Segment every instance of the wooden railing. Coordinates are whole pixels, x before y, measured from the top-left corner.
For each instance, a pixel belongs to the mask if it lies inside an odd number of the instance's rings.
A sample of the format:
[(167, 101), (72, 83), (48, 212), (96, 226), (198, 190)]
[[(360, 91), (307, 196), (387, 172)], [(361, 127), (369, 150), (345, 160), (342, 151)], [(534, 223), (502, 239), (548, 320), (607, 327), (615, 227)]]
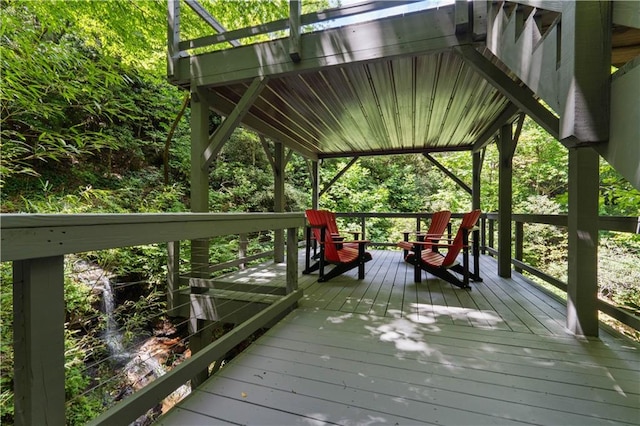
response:
[[(514, 230), (514, 257), (510, 259), (515, 270), (519, 272), (525, 271), (566, 293), (568, 284), (528, 264), (523, 262), (523, 252), (525, 237), (524, 224), (544, 224), (564, 228), (568, 226), (568, 215), (548, 215), (514, 214), (511, 219), (515, 225)], [(599, 221), (599, 230), (637, 234), (640, 234), (640, 217), (626, 217), (600, 216)], [(627, 311), (598, 299), (598, 310), (635, 329), (640, 331), (640, 318)], [(495, 256), (499, 255), (499, 247), (495, 248), (494, 237), (496, 228), (495, 223), (498, 219), (498, 213), (488, 213), (484, 215), (488, 230), (483, 227), (481, 246), (482, 251)]]
[(243, 213), (237, 214), (159, 214), (87, 215), (31, 215), (11, 214), (1, 216), (1, 243), (0, 262), (13, 262), (15, 424), (65, 424), (65, 354), (64, 255), (84, 252), (169, 242), (169, 283), (175, 273), (177, 240), (200, 240), (224, 235), (243, 234), (267, 230), (287, 229), (286, 291), (278, 300), (235, 328), (229, 333), (205, 347), (168, 373), (157, 379), (151, 384), (118, 403), (94, 420), (91, 424), (130, 424), (165, 397), (197, 375), (258, 329), (272, 322), (293, 307), (302, 294), (297, 287), (298, 232), (305, 225), (303, 213)]
[[(543, 215), (513, 214), (512, 219), (515, 225), (514, 256), (511, 260), (515, 270), (519, 272), (525, 271), (539, 278), (564, 292), (568, 291), (566, 283), (530, 265), (523, 262), (523, 250), (525, 238), (524, 224), (544, 224), (559, 227), (567, 227), (567, 215)], [(416, 230), (420, 230), (422, 225), (431, 217), (431, 213), (359, 213), (337, 213), (337, 217), (355, 219), (359, 222), (362, 239), (366, 239), (367, 229), (367, 219), (377, 218), (398, 219), (416, 219)], [(494, 243), (497, 230), (495, 224), (498, 218), (498, 213), (486, 213), (481, 216), (479, 235), (479, 244), (481, 252), (496, 256), (499, 252)], [(609, 231), (640, 234), (640, 217), (623, 217), (601, 216), (599, 220), (599, 230), (604, 231)], [(599, 299), (597, 308), (602, 312), (635, 329), (640, 331), (640, 318), (626, 310), (620, 308)], [(371, 246), (396, 246), (396, 241), (372, 241)], [(451, 219), (458, 219), (462, 217), (463, 213), (453, 213)]]

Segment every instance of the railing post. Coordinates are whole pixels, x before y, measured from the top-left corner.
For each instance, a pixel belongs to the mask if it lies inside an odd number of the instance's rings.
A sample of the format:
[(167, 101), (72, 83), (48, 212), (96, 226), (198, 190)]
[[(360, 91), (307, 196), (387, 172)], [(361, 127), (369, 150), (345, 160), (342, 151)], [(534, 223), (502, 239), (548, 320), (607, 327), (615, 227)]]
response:
[(297, 228), (287, 228), (287, 243), (286, 266), (286, 292), (289, 294), (298, 289), (298, 232)]
[[(516, 221), (515, 224), (515, 259), (522, 261), (523, 257), (523, 240), (524, 236), (523, 233), (524, 223)], [(515, 266), (515, 271), (520, 273), (522, 272), (522, 268)]]
[(481, 218), (481, 252), (484, 256), (486, 253), (486, 220), (483, 216), (483, 218)]
[(179, 289), (180, 285), (180, 241), (172, 241), (167, 244), (167, 314), (170, 316), (174, 316), (178, 313), (174, 310), (175, 306), (175, 299), (176, 293)]
[(175, 75), (177, 67), (177, 63), (180, 53), (179, 47), (180, 37), (180, 0), (168, 0), (168, 25), (167, 29), (168, 31), (167, 35), (168, 39), (167, 60), (167, 75), (170, 79), (175, 78)]
[(489, 242), (488, 246), (493, 249), (495, 249), (494, 242), (494, 220), (492, 219), (488, 219), (489, 225)]
[(365, 240), (366, 238), (366, 219), (363, 215), (361, 218), (361, 240)]
[[(245, 258), (247, 254), (247, 250), (248, 244), (247, 235), (246, 233), (242, 233), (240, 234), (239, 235), (239, 241), (238, 258), (241, 259)], [(240, 270), (242, 270), (246, 267), (245, 263), (240, 263), (238, 266)]]
[(14, 368), (14, 408), (16, 425), (65, 425), (65, 387), (64, 326), (65, 316), (64, 293), (64, 256), (48, 257), (13, 262)]

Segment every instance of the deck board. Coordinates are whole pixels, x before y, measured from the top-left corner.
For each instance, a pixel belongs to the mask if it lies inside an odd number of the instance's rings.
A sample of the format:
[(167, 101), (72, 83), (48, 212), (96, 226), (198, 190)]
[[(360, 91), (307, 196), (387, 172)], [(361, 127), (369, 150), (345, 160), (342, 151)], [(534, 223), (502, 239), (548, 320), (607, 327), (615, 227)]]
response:
[[(420, 284), (413, 283), (413, 268), (402, 261), (398, 251), (372, 251), (373, 260), (367, 264), (366, 278), (359, 281), (355, 270), (322, 284), (317, 282), (317, 273), (301, 276), (300, 285), (305, 293), (297, 309), (284, 318), (160, 420), (159, 424), (223, 424), (409, 424), (533, 424), (548, 425), (571, 424), (638, 424), (640, 419), (640, 345), (604, 331), (601, 339), (579, 338), (569, 334), (564, 324), (564, 305), (530, 284), (516, 272), (511, 279), (498, 278), (495, 259), (483, 256), (481, 263), (483, 282), (473, 283), (471, 292), (459, 289), (429, 275)], [(259, 274), (259, 267), (247, 274)]]

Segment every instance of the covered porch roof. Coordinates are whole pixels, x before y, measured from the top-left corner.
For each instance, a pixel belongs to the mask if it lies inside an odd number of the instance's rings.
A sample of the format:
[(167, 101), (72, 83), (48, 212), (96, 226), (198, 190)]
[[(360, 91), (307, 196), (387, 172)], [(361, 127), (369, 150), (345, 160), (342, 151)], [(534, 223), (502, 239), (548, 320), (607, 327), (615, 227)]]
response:
[[(529, 1), (499, 3), (457, 1), (434, 8), (434, 2), (365, 2), (300, 16), (292, 1), (291, 18), (230, 32), (215, 26), (221, 33), (190, 40), (180, 40), (179, 1), (171, 2), (168, 77), (175, 84), (198, 94), (209, 108), (230, 119), (232, 125), (242, 124), (314, 160), (332, 157), (480, 149), (490, 142), (503, 124), (512, 122), (519, 112), (528, 114), (550, 134), (569, 146), (623, 140), (631, 135), (615, 122), (615, 134), (610, 135), (608, 117), (608, 90), (595, 89), (609, 74), (609, 63), (637, 72), (634, 59), (640, 51), (640, 25), (626, 2), (614, 2), (613, 21), (608, 29), (582, 18), (576, 30), (595, 35), (590, 41), (608, 40), (604, 54), (591, 52), (586, 60), (576, 43), (561, 32), (560, 23), (573, 28), (569, 8), (561, 2)], [(619, 161), (604, 146), (598, 151), (637, 187), (635, 168)], [(245, 37), (288, 31), (290, 36), (253, 44), (243, 44)], [(209, 162), (226, 138), (212, 135), (205, 160)], [(580, 68), (606, 69), (598, 78), (593, 70), (583, 77)], [(194, 9), (209, 22), (215, 19), (202, 8)], [(412, 12), (401, 14), (403, 4), (412, 4)], [(306, 25), (315, 29), (301, 34)], [(583, 86), (578, 94), (572, 84)], [(351, 19), (347, 25), (338, 23), (346, 18)], [(569, 81), (564, 75), (570, 73), (575, 79)]]

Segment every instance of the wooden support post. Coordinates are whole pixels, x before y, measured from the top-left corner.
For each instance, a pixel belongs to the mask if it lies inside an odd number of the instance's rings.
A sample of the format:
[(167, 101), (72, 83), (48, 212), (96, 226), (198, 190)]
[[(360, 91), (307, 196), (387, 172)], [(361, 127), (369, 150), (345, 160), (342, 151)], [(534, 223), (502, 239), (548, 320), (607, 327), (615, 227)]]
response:
[(319, 207), (319, 161), (312, 161), (311, 164), (310, 176), (312, 188), (312, 209), (317, 210)]
[(569, 148), (569, 189), (568, 234), (568, 273), (567, 306), (567, 328), (577, 335), (598, 336), (597, 282), (598, 244), (598, 227), (599, 159), (598, 155), (592, 148)]
[[(484, 158), (481, 152), (473, 152), (472, 155), (472, 208), (473, 210), (481, 208), (481, 175), (483, 160)], [(473, 242), (473, 247), (472, 252), (474, 260), (474, 279), (480, 280), (479, 271), (480, 239), (480, 230), (477, 226), (472, 234)]]
[[(207, 148), (209, 136), (209, 109), (206, 102), (199, 93), (198, 89), (194, 87), (192, 91), (191, 102), (191, 184), (190, 199), (192, 212), (208, 212), (209, 180), (208, 168), (203, 161), (203, 152)], [(210, 243), (207, 239), (191, 241), (191, 271), (192, 277), (201, 278), (208, 278), (209, 262), (208, 252)]]
[[(203, 154), (207, 148), (209, 140), (209, 107), (205, 100), (200, 94), (197, 88), (193, 86), (191, 100), (191, 212), (208, 212), (209, 180), (208, 164), (205, 162)], [(209, 278), (209, 239), (204, 239), (191, 240), (191, 278)], [(211, 341), (211, 327), (207, 327), (208, 321), (196, 319), (192, 311), (189, 323), (189, 348), (194, 355)], [(200, 384), (208, 377), (208, 371), (204, 369), (192, 378), (192, 388), (196, 388)], [(191, 288), (191, 292), (198, 292), (197, 288)]]
[(289, 0), (289, 56), (294, 63), (298, 63), (302, 60), (301, 47), (302, 47), (300, 39), (301, 25), (301, 0)]
[(512, 161), (515, 148), (512, 131), (512, 126), (510, 123), (501, 127), (499, 145), (499, 189), (498, 234), (498, 272), (499, 276), (507, 278), (511, 277), (511, 255), (512, 247), (511, 243), (512, 239), (511, 235), (512, 203)]
[[(285, 169), (284, 144), (280, 142), (275, 142), (274, 147), (274, 212), (284, 212), (285, 208), (285, 191), (284, 187)], [(276, 229), (274, 232), (274, 262), (279, 263), (284, 261), (284, 233), (283, 229)]]
[(64, 293), (64, 256), (56, 256), (13, 262), (14, 350), (14, 419), (16, 425), (65, 425), (65, 367), (64, 326), (65, 316)]
[(176, 316), (177, 312), (175, 304), (176, 294), (180, 287), (180, 241), (173, 241), (168, 243), (167, 244), (167, 295), (166, 293), (167, 301), (167, 315), (172, 316)]
[(495, 222), (493, 219), (489, 219), (489, 227), (488, 234), (489, 232), (488, 245), (489, 247), (495, 249), (494, 238), (495, 240)]
[(366, 218), (363, 216), (361, 219), (361, 235), (360, 239), (363, 240), (367, 239), (366, 238)]
[[(247, 234), (243, 233), (239, 234), (239, 239), (238, 258), (241, 259), (246, 257), (247, 255), (247, 249), (248, 243), (247, 238)], [(240, 270), (244, 270), (246, 266), (245, 263), (241, 263), (238, 265)]]
[[(192, 354), (196, 354), (197, 353), (208, 345), (213, 341), (213, 336), (214, 326), (212, 321), (193, 318), (191, 318), (189, 322), (189, 333), (191, 336), (189, 339), (189, 348)], [(209, 376), (208, 368), (203, 370), (202, 370), (191, 379), (191, 386), (193, 390), (206, 381)]]
[[(524, 223), (517, 221), (515, 224), (515, 259), (522, 261), (523, 257), (523, 250), (524, 228)], [(522, 273), (522, 268), (516, 266), (515, 268), (516, 272)]]
[(286, 291), (288, 295), (298, 289), (298, 228), (287, 228), (287, 244), (286, 267)]

